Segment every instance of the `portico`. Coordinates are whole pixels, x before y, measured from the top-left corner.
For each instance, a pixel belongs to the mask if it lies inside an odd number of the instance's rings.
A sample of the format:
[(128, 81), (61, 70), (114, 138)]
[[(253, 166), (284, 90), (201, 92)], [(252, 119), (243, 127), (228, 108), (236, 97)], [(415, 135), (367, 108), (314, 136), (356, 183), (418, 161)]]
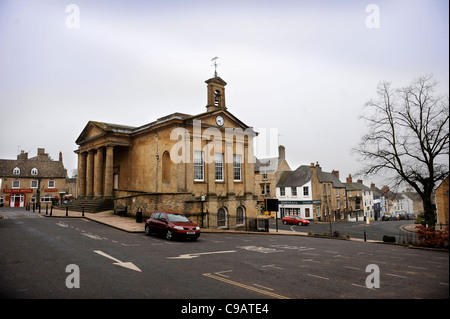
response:
[[(125, 132), (134, 128), (90, 121), (78, 138), (76, 142), (80, 147), (74, 152), (78, 154), (78, 176), (77, 180), (78, 194), (78, 198), (113, 198), (114, 161), (114, 154), (116, 149), (128, 151), (129, 143), (129, 138)], [(120, 170), (117, 165), (117, 172)]]

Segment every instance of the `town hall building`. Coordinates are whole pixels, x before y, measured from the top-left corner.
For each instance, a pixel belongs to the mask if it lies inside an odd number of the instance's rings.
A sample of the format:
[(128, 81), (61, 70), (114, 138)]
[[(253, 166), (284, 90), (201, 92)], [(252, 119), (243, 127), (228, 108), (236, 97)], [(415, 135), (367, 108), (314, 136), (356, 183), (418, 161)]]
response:
[(76, 141), (78, 158), (78, 198), (113, 199), (116, 207), (125, 206), (130, 215), (142, 210), (144, 216), (148, 216), (155, 211), (170, 211), (183, 213), (203, 227), (230, 229), (248, 229), (249, 220), (257, 216), (257, 203), (255, 193), (253, 139), (257, 133), (228, 111), (225, 101), (225, 87), (227, 83), (216, 74), (213, 78), (207, 80), (207, 103), (205, 112), (195, 115), (175, 113), (162, 117), (151, 123), (136, 127), (92, 121), (88, 122)]

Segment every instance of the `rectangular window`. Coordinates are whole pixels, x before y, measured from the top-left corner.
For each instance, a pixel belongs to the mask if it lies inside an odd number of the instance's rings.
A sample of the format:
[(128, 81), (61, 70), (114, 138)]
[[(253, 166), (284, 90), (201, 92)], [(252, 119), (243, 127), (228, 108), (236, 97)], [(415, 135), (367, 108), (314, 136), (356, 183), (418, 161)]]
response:
[(261, 195), (264, 195), (265, 193), (265, 185), (264, 184), (260, 184), (261, 190)]
[(222, 181), (224, 180), (223, 175), (223, 154), (221, 153), (215, 153), (215, 180), (218, 181)]
[(293, 196), (297, 196), (297, 191), (296, 187), (291, 187), (291, 195)]
[(241, 181), (241, 155), (239, 154), (234, 154), (233, 157), (234, 178), (234, 181)]
[(280, 187), (280, 196), (285, 196), (285, 188), (284, 187)]
[(20, 188), (20, 181), (18, 180), (14, 180), (12, 183), (12, 188)]
[(52, 196), (50, 195), (45, 195), (41, 197), (41, 202), (52, 202)]
[(31, 183), (30, 188), (37, 188), (38, 186), (38, 181), (36, 180), (32, 180)]
[(308, 186), (304, 186), (303, 189), (303, 195), (305, 196), (309, 196), (309, 187)]
[(48, 180), (48, 188), (55, 188), (55, 181), (54, 180), (50, 180), (49, 182)]
[(270, 196), (270, 184), (266, 184), (266, 195), (269, 196)]
[(204, 179), (204, 153), (201, 151), (194, 151), (194, 180), (197, 181), (203, 181)]
[(310, 209), (309, 208), (305, 208), (305, 217), (308, 218), (310, 217)]

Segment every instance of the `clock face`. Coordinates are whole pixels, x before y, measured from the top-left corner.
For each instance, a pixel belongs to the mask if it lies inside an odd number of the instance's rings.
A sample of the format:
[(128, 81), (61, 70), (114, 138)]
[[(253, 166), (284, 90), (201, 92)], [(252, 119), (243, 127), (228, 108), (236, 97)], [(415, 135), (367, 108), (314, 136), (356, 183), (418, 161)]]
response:
[(224, 120), (222, 116), (220, 116), (220, 115), (216, 117), (216, 121), (217, 125), (222, 126), (224, 124)]

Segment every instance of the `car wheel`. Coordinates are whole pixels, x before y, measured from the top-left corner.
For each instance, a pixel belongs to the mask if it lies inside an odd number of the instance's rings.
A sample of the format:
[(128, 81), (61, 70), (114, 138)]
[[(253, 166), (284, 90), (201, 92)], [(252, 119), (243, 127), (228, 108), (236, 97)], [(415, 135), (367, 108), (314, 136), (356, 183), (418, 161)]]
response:
[(171, 229), (167, 229), (166, 231), (165, 238), (168, 240), (172, 240), (173, 236), (173, 233)]
[(299, 220), (298, 226), (302, 226), (304, 224), (300, 221)]
[(148, 224), (146, 225), (145, 226), (145, 235), (149, 236), (151, 233), (150, 232), (150, 228)]
[(285, 221), (281, 222), (285, 225), (288, 223)]

